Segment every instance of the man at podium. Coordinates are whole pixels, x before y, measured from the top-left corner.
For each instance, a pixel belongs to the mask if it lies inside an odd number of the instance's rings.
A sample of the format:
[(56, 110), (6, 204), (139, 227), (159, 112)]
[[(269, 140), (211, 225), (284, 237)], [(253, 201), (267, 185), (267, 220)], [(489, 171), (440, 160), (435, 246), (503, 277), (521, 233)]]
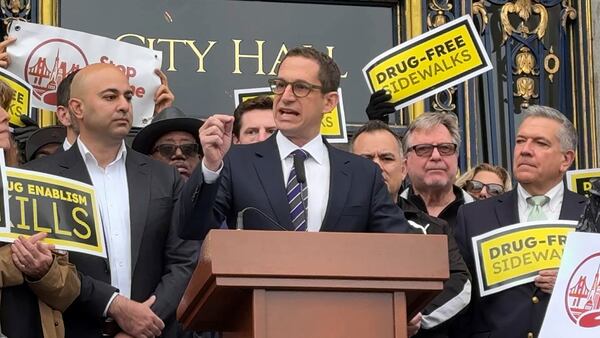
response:
[(193, 173), (184, 188), (178, 205), (179, 211), (178, 229), (181, 237), (191, 239), (203, 239), (210, 229), (217, 228), (225, 221), (229, 228), (242, 227), (249, 229), (302, 231), (381, 232), (407, 233), (408, 226), (402, 212), (390, 199), (379, 168), (371, 161), (337, 149), (329, 145), (319, 133), (322, 116), (337, 106), (340, 69), (330, 57), (312, 48), (300, 47), (289, 51), (280, 64), (277, 77), (268, 81), (274, 94), (273, 114), (278, 131), (266, 140), (255, 144), (231, 146), (233, 117), (225, 115), (212, 115), (199, 130), (204, 156), (202, 163)]

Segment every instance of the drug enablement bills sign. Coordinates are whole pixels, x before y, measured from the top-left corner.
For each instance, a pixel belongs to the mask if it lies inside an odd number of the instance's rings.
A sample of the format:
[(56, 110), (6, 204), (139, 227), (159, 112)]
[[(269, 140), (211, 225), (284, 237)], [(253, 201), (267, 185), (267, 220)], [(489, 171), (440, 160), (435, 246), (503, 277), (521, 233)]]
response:
[(492, 65), (480, 39), (470, 16), (466, 15), (461, 17), (395, 47), (379, 55), (363, 68), (363, 73), (371, 93), (384, 89), (392, 95), (391, 101), (397, 109), (401, 108), (451, 87), (492, 69)]
[[(339, 101), (337, 107), (324, 115), (321, 121), (321, 126), (320, 133), (331, 143), (345, 143), (348, 141), (347, 136), (347, 130), (345, 120), (345, 115), (343, 106), (342, 89), (338, 88), (337, 94), (338, 92)], [(262, 96), (267, 96), (274, 97), (274, 95), (269, 87), (263, 87), (259, 88), (237, 89), (234, 92), (235, 105), (236, 107), (242, 102), (251, 98)]]
[(12, 242), (21, 235), (30, 236), (40, 232), (45, 232), (49, 235), (44, 241), (55, 245), (59, 249), (84, 253), (102, 257), (106, 257), (102, 225), (93, 186), (77, 181), (56, 176), (20, 169), (6, 167), (7, 183), (5, 187), (9, 197), (9, 216), (12, 224), (7, 232), (0, 232), (0, 241), (7, 242)]
[(567, 337), (588, 338), (595, 338), (600, 337), (600, 234), (579, 232), (574, 232), (568, 235), (563, 258), (559, 270), (556, 282), (548, 306), (539, 336), (541, 338), (563, 338)]
[(543, 221), (525, 222), (503, 227), (472, 238), (472, 243), (474, 252), (479, 289), (482, 297), (502, 291), (512, 287), (532, 282), (540, 270), (559, 268), (567, 235), (576, 229), (577, 221)]

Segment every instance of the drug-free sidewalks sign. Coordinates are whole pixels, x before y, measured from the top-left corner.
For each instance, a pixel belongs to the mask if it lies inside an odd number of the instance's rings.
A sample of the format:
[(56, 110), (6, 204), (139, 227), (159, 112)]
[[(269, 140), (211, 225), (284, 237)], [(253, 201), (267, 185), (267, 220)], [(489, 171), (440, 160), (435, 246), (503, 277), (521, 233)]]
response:
[(492, 65), (474, 26), (471, 17), (466, 15), (408, 41), (379, 55), (362, 69), (369, 88), (373, 92), (383, 89), (387, 90), (392, 96), (391, 102), (399, 109), (458, 84), (492, 69)]

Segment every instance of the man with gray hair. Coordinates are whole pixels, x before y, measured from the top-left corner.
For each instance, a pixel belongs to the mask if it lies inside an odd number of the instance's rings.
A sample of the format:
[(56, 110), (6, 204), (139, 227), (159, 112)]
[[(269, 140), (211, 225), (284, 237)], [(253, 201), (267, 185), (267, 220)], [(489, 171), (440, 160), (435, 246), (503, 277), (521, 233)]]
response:
[(415, 119), (409, 126), (403, 140), (408, 176), (412, 185), (400, 195), (429, 215), (443, 219), (453, 228), (455, 224), (456, 216), (459, 207), (474, 200), (469, 194), (454, 185), (458, 170), (458, 148), (461, 142), (461, 138), (456, 115), (449, 113), (424, 113)]
[[(576, 145), (576, 131), (572, 123), (558, 111), (550, 107), (538, 106), (530, 106), (524, 113), (522, 122), (517, 132), (514, 151), (513, 172), (518, 184), (516, 188), (502, 195), (463, 206), (458, 213), (455, 235), (464, 259), (473, 275), (476, 275), (475, 260), (471, 243), (473, 237), (507, 225), (534, 220), (578, 220), (585, 206), (585, 197), (566, 190), (563, 183), (563, 176), (574, 160)], [(484, 336), (510, 338), (537, 337), (539, 332), (556, 278), (557, 270), (542, 270), (532, 283), (516, 286), (482, 298), (477, 291), (472, 294), (470, 314), (465, 329), (459, 337)]]

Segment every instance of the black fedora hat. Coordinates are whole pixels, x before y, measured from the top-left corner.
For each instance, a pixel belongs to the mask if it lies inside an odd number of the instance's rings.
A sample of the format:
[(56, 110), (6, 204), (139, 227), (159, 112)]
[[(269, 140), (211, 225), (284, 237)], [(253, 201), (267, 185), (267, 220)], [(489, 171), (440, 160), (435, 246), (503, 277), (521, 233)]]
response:
[(37, 152), (43, 147), (49, 144), (62, 144), (66, 137), (67, 132), (65, 126), (51, 126), (47, 127), (41, 128), (32, 133), (30, 137), (27, 140), (25, 146), (25, 151), (26, 161), (31, 161)]
[(154, 144), (159, 138), (167, 133), (174, 131), (180, 131), (187, 132), (193, 135), (196, 141), (200, 144), (198, 133), (198, 130), (204, 121), (200, 119), (189, 117), (179, 109), (173, 106), (164, 109), (159, 113), (153, 117), (152, 122), (148, 125), (140, 130), (133, 140), (132, 145), (133, 149), (144, 154), (150, 155), (153, 149)]

